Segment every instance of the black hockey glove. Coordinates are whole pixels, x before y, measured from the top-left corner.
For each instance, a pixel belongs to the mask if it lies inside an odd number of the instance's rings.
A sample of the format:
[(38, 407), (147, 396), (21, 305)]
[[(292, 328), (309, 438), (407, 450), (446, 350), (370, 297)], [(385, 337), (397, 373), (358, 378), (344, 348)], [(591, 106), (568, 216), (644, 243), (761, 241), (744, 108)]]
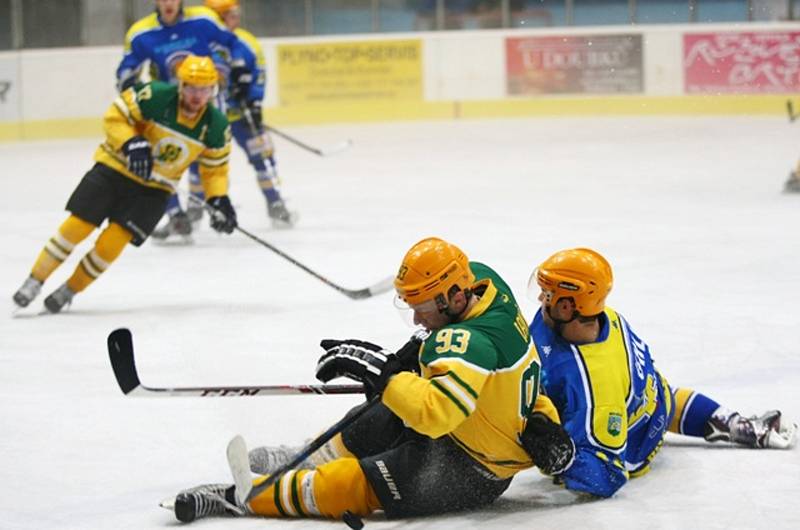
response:
[(232, 233), (237, 224), (237, 218), (236, 213), (227, 195), (211, 197), (207, 200), (207, 204), (216, 210), (210, 217), (210, 224), (213, 229), (219, 232)]
[(257, 131), (261, 132), (264, 128), (262, 112), (262, 105), (261, 101), (257, 100), (247, 101), (247, 107), (249, 111)]
[(134, 136), (124, 143), (122, 147), (122, 153), (127, 157), (127, 167), (130, 172), (145, 180), (150, 180), (153, 167), (153, 159), (151, 145), (143, 136)]
[(235, 101), (246, 101), (249, 93), (250, 87), (253, 81), (253, 73), (245, 66), (244, 61), (238, 60), (232, 63), (230, 74), (230, 94)]
[(528, 417), (526, 428), (520, 436), (522, 444), (533, 460), (535, 465), (545, 473), (551, 475), (557, 475), (567, 470), (574, 460), (575, 448), (574, 443), (568, 434), (560, 424), (554, 422), (542, 412), (535, 412)]
[(323, 382), (327, 382), (337, 377), (347, 377), (360, 382), (364, 384), (366, 396), (369, 400), (375, 395), (383, 392), (391, 376), (403, 370), (402, 364), (395, 354), (376, 345), (368, 342), (353, 339), (345, 340), (338, 340), (326, 339), (321, 341), (320, 346), (327, 351), (319, 359), (316, 370), (316, 378)]

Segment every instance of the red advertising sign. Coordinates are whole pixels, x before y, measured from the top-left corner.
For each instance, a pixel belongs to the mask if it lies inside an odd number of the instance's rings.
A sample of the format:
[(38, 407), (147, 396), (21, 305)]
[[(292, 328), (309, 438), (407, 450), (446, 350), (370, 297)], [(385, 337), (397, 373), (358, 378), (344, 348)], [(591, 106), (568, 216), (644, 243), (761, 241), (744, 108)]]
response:
[(507, 90), (510, 95), (576, 93), (608, 94), (621, 93), (638, 93), (643, 91), (642, 44), (641, 35), (598, 35), (594, 36), (529, 37), (506, 38), (506, 56)]
[(734, 33), (721, 33), (685, 34), (683, 40), (683, 56), (685, 87), (686, 93), (795, 93), (800, 91), (800, 32), (754, 32)]

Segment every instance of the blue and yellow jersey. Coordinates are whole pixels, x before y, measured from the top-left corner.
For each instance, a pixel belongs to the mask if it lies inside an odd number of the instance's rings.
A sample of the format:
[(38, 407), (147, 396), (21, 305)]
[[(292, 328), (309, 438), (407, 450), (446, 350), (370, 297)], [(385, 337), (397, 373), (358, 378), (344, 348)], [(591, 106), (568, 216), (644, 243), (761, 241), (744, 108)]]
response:
[(177, 86), (159, 82), (152, 83), (137, 85), (122, 92), (110, 107), (104, 117), (105, 142), (95, 151), (95, 160), (112, 168), (129, 178), (145, 186), (157, 188), (172, 192), (170, 187), (153, 180), (146, 181), (127, 170), (127, 161), (121, 150), (124, 143), (134, 136), (141, 135), (149, 141), (153, 149), (154, 172), (177, 184), (184, 172), (193, 161), (199, 162), (199, 173), (206, 197), (226, 195), (228, 188), (228, 161), (230, 150), (230, 129), (226, 117), (217, 109), (210, 105), (199, 115), (189, 122), (180, 112)]
[(179, 64), (189, 54), (212, 57), (223, 75), (226, 75), (227, 65), (215, 50), (227, 49), (230, 57), (247, 61), (250, 52), (234, 34), (226, 29), (214, 11), (202, 6), (184, 7), (178, 19), (174, 24), (167, 26), (163, 25), (158, 13), (154, 12), (133, 24), (126, 34), (123, 58), (116, 72), (118, 83), (120, 87), (133, 77), (137, 76), (144, 63), (149, 60), (152, 79), (175, 83), (175, 73)]
[(673, 409), (669, 387), (654, 367), (647, 344), (636, 335), (623, 317), (607, 306), (601, 317), (601, 332), (596, 342), (579, 345), (569, 343), (547, 326), (539, 309), (530, 327), (531, 335), (543, 366), (542, 389), (556, 406), (563, 425), (576, 444), (576, 460), (562, 475), (567, 488), (605, 497), (610, 496), (631, 477), (649, 470), (649, 462), (661, 446)]
[(557, 422), (558, 417), (552, 403), (539, 392), (541, 364), (535, 349), (529, 347), (530, 337), (527, 325), (507, 284), (490, 267), (474, 262), (470, 266), (477, 279), (473, 289), (479, 300), (460, 321), (437, 330), (421, 345), (420, 356), (421, 377), (409, 372), (399, 373), (391, 378), (383, 394), (382, 401), (412, 429), (433, 438), (447, 435), (464, 450), (498, 477), (506, 478), (534, 464), (518, 439), (532, 410), (542, 411)]
[[(247, 95), (247, 101), (260, 101), (264, 98), (266, 82), (266, 62), (262, 47), (254, 35), (245, 29), (237, 28), (234, 32), (241, 43), (244, 50), (242, 56), (245, 63), (245, 67), (253, 73), (253, 80)], [(239, 102), (228, 96), (226, 102), (228, 119), (232, 122), (241, 119), (242, 115), (239, 109)], [(230, 62), (230, 51), (224, 48), (219, 47), (214, 50), (226, 61)], [(230, 95), (230, 85), (226, 93)]]

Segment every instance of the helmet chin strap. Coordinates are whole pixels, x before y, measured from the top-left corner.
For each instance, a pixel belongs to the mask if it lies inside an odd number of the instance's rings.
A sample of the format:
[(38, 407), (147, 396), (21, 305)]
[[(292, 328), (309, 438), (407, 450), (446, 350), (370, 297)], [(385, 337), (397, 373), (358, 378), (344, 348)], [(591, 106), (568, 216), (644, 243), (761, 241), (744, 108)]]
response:
[(573, 321), (580, 316), (577, 310), (573, 310), (573, 312), (570, 318), (566, 320), (565, 319), (561, 319), (555, 316), (552, 311), (552, 305), (545, 308), (549, 317), (553, 320), (554, 324), (554, 329), (556, 333), (563, 336), (562, 332), (565, 325)]

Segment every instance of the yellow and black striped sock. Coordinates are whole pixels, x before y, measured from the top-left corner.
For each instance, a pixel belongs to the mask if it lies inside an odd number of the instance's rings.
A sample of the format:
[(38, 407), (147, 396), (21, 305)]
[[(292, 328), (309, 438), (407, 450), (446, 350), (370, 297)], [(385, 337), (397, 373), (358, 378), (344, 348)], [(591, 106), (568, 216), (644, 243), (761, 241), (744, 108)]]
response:
[(78, 293), (85, 289), (104, 272), (119, 255), (132, 238), (132, 234), (126, 229), (115, 223), (110, 223), (108, 227), (101, 233), (93, 249), (84, 256), (72, 275), (67, 281), (67, 285), (73, 292)]
[(95, 228), (95, 226), (71, 214), (62, 224), (55, 235), (50, 239), (39, 254), (31, 271), (31, 277), (43, 282), (68, 258), (75, 246), (85, 239)]

